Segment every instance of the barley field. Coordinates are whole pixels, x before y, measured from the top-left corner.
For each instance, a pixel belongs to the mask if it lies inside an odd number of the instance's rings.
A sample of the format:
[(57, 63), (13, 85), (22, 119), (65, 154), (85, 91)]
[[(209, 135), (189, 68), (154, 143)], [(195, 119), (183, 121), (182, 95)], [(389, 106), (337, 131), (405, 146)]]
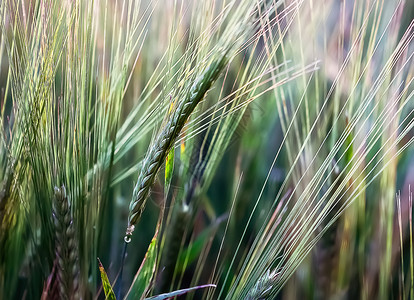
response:
[(0, 11), (0, 299), (143, 299), (234, 300), (311, 299), (414, 299), (413, 199), (414, 175), (414, 0), (1, 0)]

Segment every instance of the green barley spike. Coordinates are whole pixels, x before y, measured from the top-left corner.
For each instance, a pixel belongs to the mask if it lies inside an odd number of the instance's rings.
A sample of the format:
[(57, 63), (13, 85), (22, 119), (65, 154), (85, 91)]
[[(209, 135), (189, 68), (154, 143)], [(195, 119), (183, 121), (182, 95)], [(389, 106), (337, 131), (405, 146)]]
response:
[(276, 280), (279, 273), (275, 271), (270, 272), (270, 270), (267, 270), (266, 274), (263, 275), (257, 282), (254, 287), (250, 291), (246, 297), (245, 300), (262, 300), (273, 299), (272, 294), (272, 290)]
[(54, 192), (53, 214), (56, 236), (56, 250), (57, 272), (57, 278), (60, 296), (61, 299), (77, 299), (79, 296), (79, 270), (78, 259), (79, 255), (78, 251), (77, 242), (75, 236), (75, 230), (70, 210), (69, 202), (66, 194), (66, 190), (64, 186), (60, 187), (61, 188), (55, 187)]
[(165, 160), (166, 156), (173, 145), (176, 139), (187, 120), (197, 105), (203, 98), (206, 93), (218, 77), (228, 60), (226, 51), (219, 58), (213, 61), (198, 78), (196, 78), (185, 99), (179, 103), (177, 108), (160, 133), (155, 139), (145, 157), (139, 177), (134, 189), (132, 199), (129, 208), (128, 227), (126, 233), (125, 242), (129, 241), (135, 226), (139, 219), (145, 207), (146, 202), (149, 195), (150, 189), (154, 182), (158, 171)]

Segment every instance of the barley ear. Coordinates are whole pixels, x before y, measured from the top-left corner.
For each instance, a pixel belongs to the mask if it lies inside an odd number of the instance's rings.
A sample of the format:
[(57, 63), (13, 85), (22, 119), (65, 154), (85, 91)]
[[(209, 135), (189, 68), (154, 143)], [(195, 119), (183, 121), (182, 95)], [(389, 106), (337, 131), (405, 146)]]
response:
[(272, 289), (279, 273), (275, 271), (270, 272), (270, 270), (267, 270), (267, 271), (257, 282), (253, 288), (248, 294), (245, 299), (246, 300), (262, 300), (273, 299), (272, 294)]
[(77, 242), (75, 236), (75, 230), (71, 214), (69, 202), (66, 194), (66, 190), (64, 186), (59, 187), (61, 188), (55, 187), (54, 191), (53, 212), (54, 226), (56, 234), (56, 244), (55, 249), (57, 264), (57, 278), (60, 296), (61, 299), (75, 299), (79, 298), (79, 276), (78, 251)]
[(189, 117), (197, 105), (203, 98), (206, 93), (218, 77), (228, 60), (226, 51), (224, 52), (210, 64), (194, 82), (184, 100), (179, 103), (177, 108), (169, 119), (164, 127), (155, 139), (145, 157), (139, 177), (134, 189), (132, 198), (129, 208), (128, 227), (126, 233), (125, 241), (129, 242), (135, 226), (139, 219), (143, 211), (152, 186), (155, 180), (157, 173), (165, 159), (168, 152), (173, 145), (181, 130)]

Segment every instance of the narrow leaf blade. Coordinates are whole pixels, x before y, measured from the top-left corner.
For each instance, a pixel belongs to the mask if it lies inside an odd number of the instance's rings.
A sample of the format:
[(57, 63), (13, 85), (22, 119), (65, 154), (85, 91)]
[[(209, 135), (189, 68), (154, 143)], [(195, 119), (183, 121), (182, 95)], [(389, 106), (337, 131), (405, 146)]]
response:
[(105, 299), (112, 300), (116, 300), (116, 298), (111, 285), (108, 278), (104, 268), (101, 262), (98, 257), (99, 268), (101, 275), (102, 282), (103, 288), (105, 295)]
[(167, 195), (171, 183), (174, 166), (174, 158), (175, 150), (173, 146), (169, 152), (166, 158), (165, 173), (165, 194)]
[(157, 231), (151, 242), (149, 246), (146, 254), (137, 273), (134, 278), (133, 282), (131, 285), (127, 295), (125, 299), (141, 299), (149, 289), (153, 276), (155, 272), (157, 259), (157, 237), (158, 231)]
[(194, 291), (198, 289), (201, 289), (211, 287), (215, 288), (217, 286), (213, 284), (205, 284), (207, 285), (203, 285), (190, 288), (184, 289), (179, 290), (168, 293), (158, 295), (148, 298), (145, 299), (148, 300), (160, 300), (169, 299), (178, 296), (183, 295), (192, 291)]

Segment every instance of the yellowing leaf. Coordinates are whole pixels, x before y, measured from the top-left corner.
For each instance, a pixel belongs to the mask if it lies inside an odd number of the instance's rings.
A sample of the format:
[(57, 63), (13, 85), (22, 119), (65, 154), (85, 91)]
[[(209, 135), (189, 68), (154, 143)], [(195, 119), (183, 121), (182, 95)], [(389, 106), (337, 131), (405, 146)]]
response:
[(166, 158), (165, 175), (165, 194), (167, 194), (171, 183), (174, 166), (174, 156), (175, 150), (173, 147), (169, 152)]
[(102, 284), (105, 295), (105, 299), (112, 300), (116, 300), (116, 298), (110, 283), (104, 268), (101, 262), (98, 257), (99, 269), (101, 274)]

